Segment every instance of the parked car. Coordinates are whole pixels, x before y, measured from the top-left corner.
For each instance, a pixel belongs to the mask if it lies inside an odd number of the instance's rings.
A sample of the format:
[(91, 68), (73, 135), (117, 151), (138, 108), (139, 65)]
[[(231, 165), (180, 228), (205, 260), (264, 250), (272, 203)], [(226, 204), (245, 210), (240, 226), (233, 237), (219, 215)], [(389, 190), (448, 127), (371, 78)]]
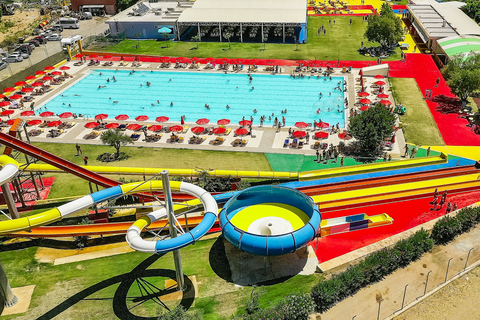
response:
[(21, 46), (25, 46), (29, 47), (32, 51), (35, 49), (35, 45), (30, 43), (24, 43), (22, 44), (21, 45)]
[(25, 53), (29, 55), (32, 53), (32, 50), (30, 46), (26, 46), (22, 44), (22, 45), (19, 46), (14, 49), (15, 52), (20, 52)]
[(62, 38), (63, 37), (59, 34), (51, 34), (46, 37), (48, 39), (46, 40), (53, 41), (60, 41)]
[(16, 51), (14, 52), (13, 53), (17, 54), (18, 52), (23, 59), (28, 59), (30, 55), (27, 53), (19, 51)]
[(0, 61), (0, 70), (2, 70), (6, 68), (7, 68), (8, 64), (6, 61)]
[(38, 36), (34, 38), (36, 40), (40, 42), (40, 44), (44, 44), (48, 41), (42, 36)]
[(46, 37), (51, 34), (53, 33), (52, 30), (47, 29), (40, 33), (40, 36)]
[(23, 61), (23, 57), (17, 52), (15, 52), (2, 59), (4, 61), (10, 63), (20, 62)]
[(38, 47), (40, 44), (40, 43), (37, 39), (31, 39), (27, 42), (32, 44), (36, 46), (34, 47)]
[(53, 25), (50, 29), (50, 30), (55, 31), (61, 33), (59, 32), (63, 32), (64, 28), (60, 25)]

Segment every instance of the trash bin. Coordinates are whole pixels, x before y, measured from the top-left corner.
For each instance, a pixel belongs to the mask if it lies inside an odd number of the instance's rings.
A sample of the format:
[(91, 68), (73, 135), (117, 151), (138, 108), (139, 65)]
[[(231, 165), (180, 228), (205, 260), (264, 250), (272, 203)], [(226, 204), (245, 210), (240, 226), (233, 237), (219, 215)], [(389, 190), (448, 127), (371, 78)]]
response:
[(23, 44), (25, 39), (26, 38), (20, 37), (18, 37), (18, 42), (19, 44)]

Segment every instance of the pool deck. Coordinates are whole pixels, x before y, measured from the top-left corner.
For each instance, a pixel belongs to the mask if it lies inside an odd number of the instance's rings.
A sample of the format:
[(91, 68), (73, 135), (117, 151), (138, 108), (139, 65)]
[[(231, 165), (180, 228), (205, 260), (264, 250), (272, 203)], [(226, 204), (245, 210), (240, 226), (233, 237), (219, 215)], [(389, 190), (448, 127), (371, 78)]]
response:
[[(297, 154), (314, 155), (316, 151), (313, 146), (316, 141), (324, 142), (330, 144), (338, 145), (341, 140), (337, 134), (330, 134), (327, 139), (321, 140), (310, 139), (308, 145), (305, 141), (302, 149), (283, 147), (290, 127), (283, 127), (278, 133), (276, 128), (269, 126), (260, 127), (256, 125), (252, 126), (253, 136), (234, 137), (234, 131), (239, 125), (226, 125), (233, 130), (228, 136), (220, 136), (226, 139), (221, 145), (212, 145), (211, 141), (215, 140), (216, 135), (198, 135), (207, 139), (200, 144), (188, 144), (189, 137), (196, 136), (189, 130), (184, 134), (178, 134), (184, 138), (184, 143), (168, 143), (170, 133), (162, 133), (161, 139), (156, 142), (146, 142), (143, 132), (136, 132), (141, 134), (140, 139), (134, 143), (134, 146), (169, 148), (183, 148), (202, 150), (235, 151), (251, 152)], [(46, 137), (50, 127), (44, 128), (44, 132), (38, 136), (29, 138), (33, 142), (47, 142), (93, 144), (101, 144), (100, 138), (88, 139), (82, 138), (94, 130), (83, 127), (87, 122), (96, 121), (92, 119), (76, 118), (78, 119), (59, 119), (68, 122), (76, 122), (74, 127), (66, 130), (59, 136), (55, 138)], [(61, 84), (53, 86), (53, 90), (40, 96), (34, 98), (36, 110), (49, 100), (82, 77), (83, 77), (90, 67), (85, 64), (81, 66), (74, 66), (72, 62), (66, 62), (70, 68), (67, 72), (73, 76)], [(170, 68), (159, 69), (160, 63), (143, 63), (140, 67), (132, 68), (130, 63), (128, 67), (119, 67), (116, 61), (112, 67), (93, 66), (94, 69), (145, 70), (189, 72), (211, 72), (216, 73), (224, 71), (212, 70), (205, 70), (203, 65), (198, 69), (179, 69)], [(331, 76), (345, 76), (348, 83), (348, 94), (349, 108), (355, 108), (356, 95), (355, 80), (358, 76), (359, 69), (352, 69), (352, 73), (342, 73), (340, 68)], [(402, 131), (397, 130), (396, 140), (390, 153), (392, 158), (399, 159), (404, 150), (405, 142)], [(146, 125), (159, 124), (153, 120), (140, 122), (133, 119), (116, 122), (128, 124), (135, 123)], [(247, 145), (235, 147), (231, 144), (237, 139), (248, 139)], [(38, 116), (20, 117), (26, 120), (38, 119), (45, 120), (58, 120), (58, 117), (43, 118)], [(27, 110), (30, 103), (25, 103), (25, 108), (17, 110), (10, 118), (19, 117), (21, 112)], [(296, 68), (292, 67), (281, 67), (282, 74), (290, 74)], [(292, 130), (305, 130), (311, 137), (316, 131), (311, 127), (304, 129), (297, 129), (292, 126)], [(163, 126), (178, 125), (180, 121), (170, 121), (163, 123), (159, 123)], [(264, 74), (270, 74), (264, 70), (265, 66), (259, 66), (255, 73)], [(191, 128), (197, 125), (193, 122), (186, 121), (185, 124)], [(364, 77), (367, 83), (376, 81), (372, 78)], [(125, 134), (129, 135), (135, 132), (126, 129)], [(213, 123), (205, 126), (206, 128), (217, 126)], [(348, 120), (349, 113), (346, 109), (345, 115)], [(26, 130), (37, 128), (32, 126)], [(247, 74), (246, 70), (240, 72)], [(153, 133), (148, 131), (149, 135)]]

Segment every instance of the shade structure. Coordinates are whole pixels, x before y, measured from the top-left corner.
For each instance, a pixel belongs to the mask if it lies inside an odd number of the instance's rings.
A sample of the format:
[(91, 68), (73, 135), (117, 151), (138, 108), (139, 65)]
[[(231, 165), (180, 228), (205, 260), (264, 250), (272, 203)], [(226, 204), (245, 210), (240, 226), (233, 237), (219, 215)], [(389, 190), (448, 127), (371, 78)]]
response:
[(49, 128), (50, 127), (54, 127), (59, 126), (62, 122), (63, 121), (55, 120), (57, 121), (52, 121), (48, 123)]
[(11, 87), (6, 87), (8, 88), (5, 88), (4, 87), (3, 92), (10, 92), (15, 91), (15, 88)]
[(307, 123), (303, 122), (296, 122), (295, 125), (295, 127), (300, 128), (307, 128), (309, 125)]
[(21, 92), (26, 93), (32, 92), (34, 89), (29, 87), (24, 87), (26, 88), (22, 88), (21, 91)]
[(43, 122), (41, 121), (43, 120), (35, 119), (33, 120), (31, 120), (27, 122), (27, 126), (32, 126), (37, 125)]
[(375, 75), (374, 78), (377, 79), (383, 79), (386, 78), (382, 75)]
[(316, 132), (315, 135), (316, 138), (320, 139), (324, 139), (328, 138), (329, 134), (326, 132), (325, 132), (319, 131), (321, 132)]
[(134, 119), (137, 121), (145, 121), (149, 119), (149, 117), (145, 115), (142, 115), (138, 116)]
[(60, 71), (54, 71), (49, 74), (57, 76), (59, 75), (62, 75), (62, 72)]
[(36, 81), (37, 82), (33, 82), (31, 85), (31, 86), (36, 87), (44, 86), (43, 85), (43, 83), (41, 82)]
[(199, 119), (195, 122), (198, 124), (203, 125), (208, 124), (210, 120), (206, 118), (201, 118), (203, 119)]
[(315, 125), (319, 128), (328, 128), (330, 127), (329, 123), (323, 122), (319, 122)]
[(56, 68), (52, 66), (51, 66), (47, 66), (43, 69), (46, 70), (52, 70)]
[(13, 125), (13, 124), (15, 121), (15, 119), (11, 119), (7, 121), (7, 125)]
[(23, 86), (27, 84), (25, 81), (19, 81), (15, 83), (15, 86)]
[(61, 118), (67, 118), (72, 117), (73, 113), (71, 112), (66, 112), (62, 113), (58, 116)]
[(49, 81), (53, 80), (53, 77), (49, 76), (45, 76), (41, 79), (45, 81)]
[(165, 122), (169, 120), (169, 117), (163, 116), (159, 116), (161, 117), (157, 117), (155, 120), (155, 121), (160, 122)]
[(385, 99), (389, 98), (389, 95), (384, 93), (381, 93), (377, 95), (378, 98)]
[(391, 101), (387, 100), (380, 100), (379, 103), (384, 105), (387, 106), (392, 104)]
[(92, 54), (87, 57), (92, 58), (96, 58), (99, 56), (95, 54)]
[(295, 137), (298, 138), (302, 138), (306, 136), (306, 132), (304, 131), (295, 131), (291, 134)]
[(248, 126), (252, 124), (253, 123), (249, 120), (243, 120), (238, 123), (242, 126)]
[(127, 127), (128, 130), (132, 130), (135, 131), (141, 129), (143, 126), (139, 124), (129, 124)]
[(3, 107), (8, 106), (12, 103), (9, 101), (1, 101), (0, 103), (0, 107)]
[(358, 93), (358, 96), (363, 97), (369, 96), (370, 94), (368, 92), (362, 91)]
[(148, 127), (148, 130), (155, 132), (157, 132), (161, 130), (162, 128), (162, 126), (160, 125), (152, 125)]
[(365, 111), (369, 109), (369, 107), (367, 106), (364, 106), (360, 107), (361, 112), (362, 111)]
[(49, 117), (54, 115), (54, 112), (48, 111), (44, 111), (46, 112), (43, 112), (39, 115), (42, 117)]
[(25, 79), (28, 80), (32, 80), (36, 79), (36, 77), (32, 75), (28, 75), (30, 76), (26, 76)]
[(235, 135), (246, 135), (248, 134), (248, 130), (244, 128), (239, 128), (235, 130)]
[(108, 118), (108, 114), (97, 114), (95, 117), (96, 120), (102, 120)]
[(44, 75), (46, 72), (42, 70), (38, 70), (40, 71), (36, 71), (35, 74), (38, 75)]
[(195, 134), (201, 134), (205, 132), (205, 128), (203, 127), (198, 126), (191, 129), (191, 131)]
[(175, 126), (171, 126), (169, 129), (170, 132), (177, 132), (183, 130), (183, 127), (178, 125), (173, 125)]
[(63, 66), (58, 69), (63, 70), (68, 70), (71, 68), (67, 66)]
[(226, 132), (226, 128), (222, 127), (217, 127), (219, 128), (214, 128), (212, 131), (213, 133), (217, 135), (224, 134)]
[(366, 99), (361, 99), (359, 102), (362, 104), (370, 104), (371, 102), (371, 100), (364, 98)]
[(30, 110), (26, 111), (24, 111), (20, 113), (20, 116), (30, 116), (35, 115), (35, 112)]
[(112, 58), (112, 55), (104, 55), (103, 57), (104, 59), (108, 59)]
[(125, 114), (121, 114), (117, 116), (116, 115), (115, 119), (120, 121), (129, 119), (129, 116)]
[(0, 94), (0, 99), (2, 99), (6, 97), (4, 94)]
[(378, 86), (384, 86), (386, 83), (383, 81), (377, 81), (374, 83)]
[(24, 96), (17, 94), (10, 96), (9, 99), (14, 100), (20, 99)]
[(341, 133), (337, 136), (341, 139), (347, 140), (351, 139), (351, 135), (346, 132), (342, 132), (344, 133)]
[(220, 125), (226, 125), (230, 123), (230, 120), (228, 119), (221, 119), (217, 121), (217, 124)]
[(10, 110), (5, 110), (0, 113), (0, 116), (8, 116), (14, 113), (14, 110), (12, 110), (8, 109)]
[(109, 124), (105, 125), (105, 128), (108, 129), (113, 129), (118, 128), (120, 124), (118, 123), (107, 123)]
[(99, 123), (97, 122), (89, 122), (85, 124), (85, 128), (91, 128), (89, 129), (95, 128), (99, 126)]

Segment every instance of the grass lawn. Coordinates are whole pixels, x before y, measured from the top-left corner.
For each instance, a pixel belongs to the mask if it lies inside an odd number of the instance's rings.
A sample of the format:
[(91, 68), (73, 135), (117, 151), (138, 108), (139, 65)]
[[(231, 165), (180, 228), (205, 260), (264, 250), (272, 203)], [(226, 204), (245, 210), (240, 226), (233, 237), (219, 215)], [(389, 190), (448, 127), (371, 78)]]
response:
[(400, 116), (400, 120), (402, 123), (406, 142), (411, 144), (420, 145), (444, 146), (445, 144), (427, 104), (424, 100), (415, 80), (410, 78), (390, 78), (390, 81), (393, 87), (393, 95), (397, 103), (402, 103), (407, 109), (406, 115)]
[[(87, 50), (106, 52), (130, 54), (140, 54), (158, 56), (210, 57), (271, 59), (318, 60), (377, 60), (359, 54), (357, 50), (363, 40), (365, 46), (379, 45), (366, 41), (363, 36), (367, 25), (360, 17), (352, 17), (353, 23), (349, 25), (350, 17), (342, 16), (331, 17), (312, 16), (308, 18), (308, 36), (306, 44), (300, 44), (295, 52), (296, 44), (289, 44), (267, 43), (265, 52), (262, 43), (232, 43), (229, 51), (227, 42), (200, 42), (198, 50), (191, 50), (196, 47), (196, 42), (170, 42), (167, 48), (160, 49), (166, 43), (153, 40), (140, 41), (139, 49), (131, 48), (138, 44), (138, 40), (125, 40), (115, 45), (92, 45)], [(323, 25), (326, 30), (326, 35), (317, 35), (317, 30)], [(398, 60), (400, 56), (399, 51), (387, 60)], [(329, 26), (329, 20), (333, 21)], [(335, 25), (332, 24), (335, 19)]]

